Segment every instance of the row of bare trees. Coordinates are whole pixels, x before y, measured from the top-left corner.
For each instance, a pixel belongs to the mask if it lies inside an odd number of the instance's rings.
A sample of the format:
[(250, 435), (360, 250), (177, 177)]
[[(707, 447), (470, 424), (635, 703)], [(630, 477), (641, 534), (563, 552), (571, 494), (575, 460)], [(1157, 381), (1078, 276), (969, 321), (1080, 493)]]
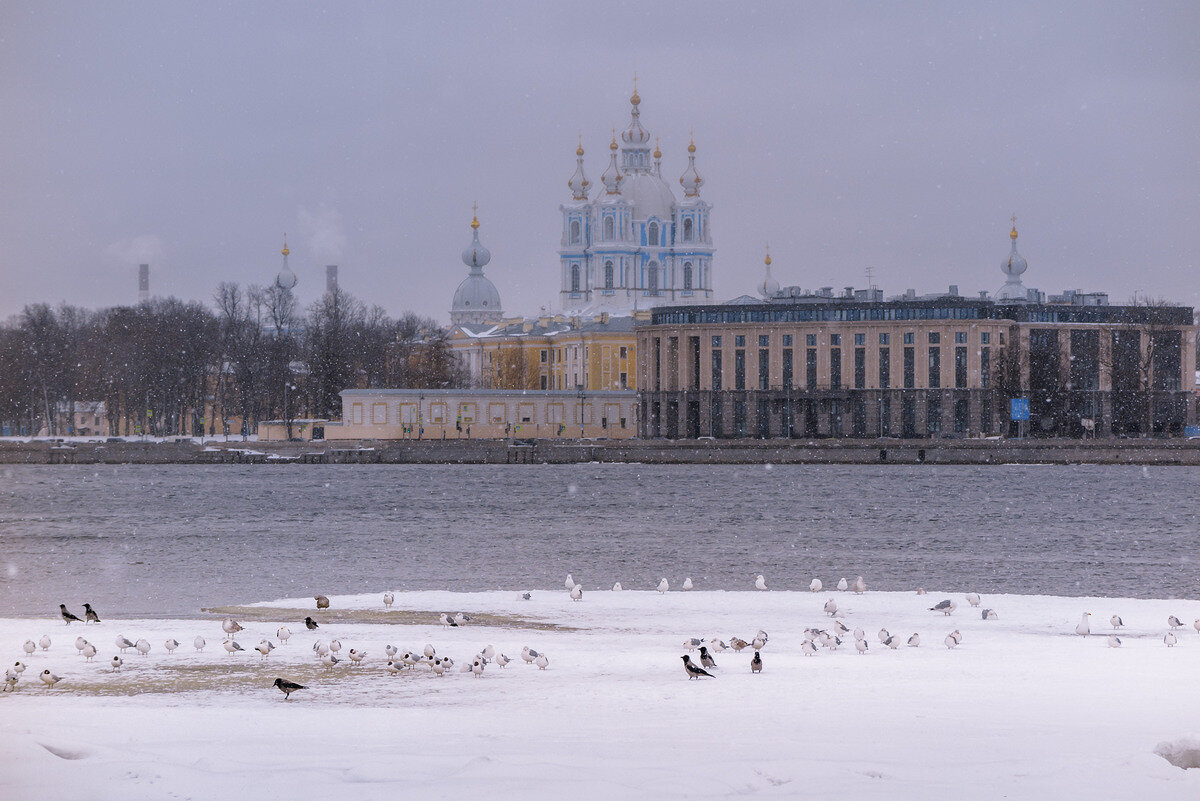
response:
[(347, 388), (446, 388), (464, 386), (467, 378), (449, 350), (446, 331), (432, 320), (407, 313), (395, 320), (378, 306), (369, 307), (341, 289), (335, 289), (302, 311), (290, 289), (219, 285), (212, 306), (170, 298), (99, 310), (33, 304), (0, 328), (0, 429), (12, 433), (70, 435), (79, 403), (102, 401), (110, 432), (162, 435), (240, 434), (253, 432), (260, 420), (341, 417), (340, 391)]

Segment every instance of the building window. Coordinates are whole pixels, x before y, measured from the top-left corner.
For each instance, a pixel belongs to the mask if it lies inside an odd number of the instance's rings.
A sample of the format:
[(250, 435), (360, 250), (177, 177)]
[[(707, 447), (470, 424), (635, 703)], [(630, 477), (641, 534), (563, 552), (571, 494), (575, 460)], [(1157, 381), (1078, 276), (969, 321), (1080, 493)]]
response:
[(651, 295), (658, 295), (659, 281), (658, 267), (656, 262), (651, 262), (648, 268), (648, 289)]
[(613, 218), (611, 216), (605, 217), (604, 224), (604, 235), (607, 240), (611, 240), (615, 238), (614, 228), (615, 229)]
[(980, 337), (981, 344), (990, 344), (990, 332), (981, 332)]
[(694, 227), (693, 221), (690, 217), (683, 220), (683, 239), (686, 243), (692, 241), (693, 237)]
[[(785, 347), (782, 352), (782, 382), (785, 389), (790, 389), (793, 385), (793, 350), (789, 347)], [(785, 339), (791, 338), (785, 336)]]
[(615, 284), (615, 274), (613, 262), (609, 261), (605, 262), (604, 279), (605, 288), (609, 290), (613, 289)]
[(742, 390), (746, 389), (745, 372), (745, 350), (740, 348), (735, 350), (735, 389)]
[(882, 437), (890, 436), (891, 432), (891, 427), (890, 396), (884, 395), (880, 398), (879, 405), (879, 435)]
[(806, 334), (806, 346), (811, 347), (815, 347), (817, 343), (816, 342), (816, 334)]
[(929, 332), (928, 336), (928, 340), (929, 344), (940, 344), (940, 332)]
[(890, 335), (887, 333), (880, 333), (878, 336), (878, 341), (879, 345), (890, 345)]
[(543, 390), (547, 390), (548, 376), (540, 376), (540, 388)]
[(739, 399), (734, 401), (733, 405), (734, 409), (734, 436), (740, 438), (746, 437), (746, 404), (744, 400)]
[[(711, 364), (712, 390), (719, 391), (722, 389), (722, 351), (715, 347), (711, 352)], [(719, 337), (714, 337), (714, 340), (719, 340)]]
[(915, 343), (915, 334), (912, 332), (907, 332), (903, 334), (903, 345), (911, 345)]
[(745, 335), (735, 335), (735, 339), (734, 343), (735, 347), (745, 347)]
[(1075, 330), (1070, 333), (1070, 365), (1072, 390), (1097, 390), (1099, 386), (1099, 332), (1092, 330)]
[(647, 228), (647, 232), (648, 244), (653, 245), (659, 245), (659, 228), (656, 222), (651, 222)]
[(782, 343), (783, 347), (792, 347), (793, 341), (793, 336), (790, 334), (782, 334)]
[(685, 262), (683, 270), (683, 289), (690, 292), (693, 288), (693, 270), (690, 262)]
[(810, 348), (806, 350), (806, 389), (811, 390), (816, 389), (817, 383), (817, 352), (815, 348)]
[(936, 394), (931, 394), (928, 399), (927, 408), (927, 432), (930, 437), (940, 434), (941, 430), (941, 398)]
[(830, 334), (830, 346), (841, 346), (841, 334)]
[(865, 348), (855, 348), (854, 355), (854, 389), (863, 389), (865, 386)]
[(721, 348), (721, 335), (713, 335), (711, 340), (712, 348)]
[(580, 292), (580, 269), (577, 264), (573, 264), (571, 268), (571, 292)]
[(619, 359), (626, 359), (628, 354), (628, 350), (627, 346), (621, 346), (619, 349)]
[(958, 331), (960, 332), (955, 332), (955, 344), (967, 344), (967, 332), (963, 331)]
[(857, 346), (861, 346), (865, 345), (865, 333), (854, 333), (854, 344)]
[(967, 347), (958, 345), (955, 349), (955, 387), (961, 389), (965, 389), (967, 385)]
[(760, 348), (768, 348), (770, 344), (770, 335), (758, 335), (758, 344)]
[(570, 244), (579, 244), (581, 239), (581, 231), (580, 222), (577, 220), (572, 220), (570, 226)]
[(759, 370), (758, 382), (760, 391), (769, 389), (769, 350), (765, 349), (760, 349), (758, 353), (758, 366)]
[(841, 388), (841, 352), (839, 348), (833, 348), (830, 352), (830, 389), (837, 390)]
[(941, 384), (940, 379), (940, 348), (934, 347), (930, 347), (928, 353), (928, 388), (940, 388)]
[(903, 385), (905, 389), (911, 389), (915, 387), (915, 348), (906, 346), (903, 350)]
[(719, 396), (712, 400), (711, 407), (711, 435), (715, 438), (719, 438), (723, 437), (723, 405)]
[(982, 389), (990, 389), (990, 347), (982, 347), (980, 354), (980, 385)]
[(960, 397), (955, 400), (954, 427), (955, 434), (963, 434), (967, 433), (969, 414), (969, 404), (967, 398)]
[(620, 386), (622, 390), (628, 389), (628, 377), (626, 372), (621, 372), (619, 376)]
[(879, 387), (882, 389), (890, 389), (890, 348), (884, 347), (879, 349)]

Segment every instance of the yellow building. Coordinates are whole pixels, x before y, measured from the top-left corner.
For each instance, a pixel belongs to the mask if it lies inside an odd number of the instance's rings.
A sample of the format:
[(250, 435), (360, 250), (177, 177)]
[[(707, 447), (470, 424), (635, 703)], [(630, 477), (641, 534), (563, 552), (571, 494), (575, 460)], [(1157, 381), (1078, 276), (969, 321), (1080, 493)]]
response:
[(481, 389), (573, 391), (577, 389), (607, 391), (636, 390), (636, 337), (633, 326), (636, 317), (601, 314), (592, 319), (559, 315), (526, 319), (516, 318), (493, 324), (459, 324), (453, 328), (450, 338), (451, 349), (469, 372), (473, 385)]

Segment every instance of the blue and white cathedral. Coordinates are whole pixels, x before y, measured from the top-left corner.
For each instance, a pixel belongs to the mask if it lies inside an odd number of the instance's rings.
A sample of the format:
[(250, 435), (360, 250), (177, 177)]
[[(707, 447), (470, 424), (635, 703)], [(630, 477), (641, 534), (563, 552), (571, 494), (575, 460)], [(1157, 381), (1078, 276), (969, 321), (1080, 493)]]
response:
[(661, 153), (657, 145), (651, 154), (650, 135), (640, 124), (640, 98), (635, 88), (631, 101), (631, 120), (618, 145), (615, 130), (610, 146), (610, 162), (593, 197), (589, 197), (591, 185), (584, 172), (584, 150), (581, 144), (577, 150), (577, 170), (568, 182), (573, 198), (562, 206), (561, 273), (560, 303), (563, 310), (611, 310), (618, 313), (659, 305), (711, 303), (713, 298), (712, 259), (714, 251), (709, 226), (710, 205), (699, 196), (703, 180), (696, 170), (694, 139), (688, 146), (688, 166), (679, 180), (684, 196), (679, 201), (661, 172)]

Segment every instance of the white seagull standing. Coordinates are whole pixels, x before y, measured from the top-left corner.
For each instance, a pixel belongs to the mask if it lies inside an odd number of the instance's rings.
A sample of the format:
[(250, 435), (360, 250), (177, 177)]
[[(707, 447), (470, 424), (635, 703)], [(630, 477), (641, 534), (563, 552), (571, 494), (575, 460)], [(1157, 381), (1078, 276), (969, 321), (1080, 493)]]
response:
[(33, 640), (28, 640), (24, 642), (23, 648), (24, 652), (28, 655), (32, 655), (37, 649), (37, 645)]
[(540, 670), (545, 670), (548, 666), (549, 662), (547, 656), (544, 654), (539, 654), (534, 662)]
[(686, 577), (683, 583), (682, 588), (684, 591), (693, 589), (693, 583), (691, 577)]
[(51, 645), (51, 638), (47, 635), (43, 635), (40, 639), (38, 643), (40, 647), (43, 651), (47, 651)]
[(576, 583), (571, 573), (568, 573), (564, 581), (564, 585), (567, 590), (572, 590)]
[(950, 634), (944, 639), (944, 643), (948, 649), (953, 649), (959, 644), (959, 640), (952, 634)]
[(244, 629), (233, 618), (227, 618), (222, 621), (222, 628), (225, 633), (231, 635)]
[(196, 651), (203, 651), (206, 645), (206, 641), (204, 637), (197, 635), (194, 639), (193, 644)]
[(951, 598), (940, 602), (929, 608), (929, 611), (939, 611), (948, 616), (956, 609), (956, 604)]
[(667, 579), (663, 577), (657, 586), (657, 591), (661, 594), (665, 594), (669, 589), (669, 583)]
[(265, 658), (275, 647), (269, 640), (263, 640), (254, 648)]
[(965, 595), (965, 597), (971, 607), (978, 607), (981, 601), (980, 596), (976, 593), (972, 592)]
[(278, 629), (277, 636), (281, 645), (286, 645), (292, 634), (291, 630), (285, 626)]
[(810, 591), (816, 593), (821, 591), (823, 587), (822, 581), (818, 578), (813, 578), (809, 586)]
[(1176, 629), (1182, 627), (1183, 625), (1182, 621), (1178, 617), (1174, 615), (1170, 615), (1168, 618), (1168, 624), (1171, 629)]
[(1123, 622), (1119, 615), (1114, 614), (1110, 619), (1110, 625), (1115, 629), (1119, 629), (1123, 627)]
[(823, 607), (825, 613), (826, 613), (832, 617), (836, 615), (838, 611), (838, 605), (833, 599), (829, 599)]
[(151, 648), (149, 641), (144, 638), (142, 638), (137, 641), (135, 647), (141, 656), (147, 656)]
[(919, 647), (920, 643), (920, 638), (918, 633), (914, 633), (909, 639), (908, 637), (907, 645), (910, 647)]
[(228, 653), (230, 655), (235, 655), (236, 652), (244, 650), (240, 644), (233, 640), (227, 639), (222, 644), (224, 648)]
[(842, 577), (837, 584), (837, 589), (840, 591), (847, 591), (849, 587), (849, 584), (846, 578)]
[(1116, 648), (1121, 646), (1121, 641), (1119, 637), (1115, 635), (1109, 635), (1108, 640), (1108, 646), (1111, 648)]
[(76, 638), (75, 645), (77, 651), (82, 652), (84, 646), (88, 644), (87, 640), (81, 636)]
[(179, 647), (179, 642), (173, 638), (170, 638), (165, 641), (164, 646), (168, 653), (171, 654)]
[(82, 653), (85, 658), (85, 660), (90, 662), (97, 653), (97, 649), (91, 643), (87, 643), (83, 649)]
[(866, 584), (862, 576), (858, 575), (852, 586), (853, 592), (856, 594), (863, 594), (866, 590)]
[(45, 669), (40, 675), (41, 681), (49, 687), (53, 688), (55, 684), (61, 680), (61, 677), (54, 674), (48, 669)]
[(111, 667), (114, 672), (120, 672), (123, 665), (123, 659), (119, 655), (115, 655), (110, 662)]
[(623, 591), (622, 585), (619, 581), (614, 583), (612, 591), (617, 592)]
[(768, 590), (765, 580), (764, 576), (761, 574), (757, 574), (755, 578), (754, 585), (756, 589), (761, 590)]
[(123, 635), (119, 634), (116, 639), (115, 642), (121, 653), (125, 653), (128, 648), (134, 648), (134, 643), (132, 642)]
[(583, 596), (583, 590), (582, 585), (576, 583), (570, 592), (570, 596), (572, 600), (577, 601), (581, 600)]
[(856, 640), (855, 647), (859, 654), (865, 654), (868, 650), (868, 645), (866, 641), (861, 639)]
[(390, 609), (394, 602), (394, 594), (390, 591), (386, 591), (383, 596), (383, 602), (386, 609)]
[(1164, 637), (1164, 643), (1169, 647), (1174, 647), (1177, 642), (1177, 638), (1174, 633), (1169, 631)]
[(1086, 612), (1081, 616), (1081, 620), (1075, 629), (1076, 634), (1082, 636), (1086, 636), (1090, 634), (1090, 627), (1088, 618), (1091, 614), (1090, 612)]

